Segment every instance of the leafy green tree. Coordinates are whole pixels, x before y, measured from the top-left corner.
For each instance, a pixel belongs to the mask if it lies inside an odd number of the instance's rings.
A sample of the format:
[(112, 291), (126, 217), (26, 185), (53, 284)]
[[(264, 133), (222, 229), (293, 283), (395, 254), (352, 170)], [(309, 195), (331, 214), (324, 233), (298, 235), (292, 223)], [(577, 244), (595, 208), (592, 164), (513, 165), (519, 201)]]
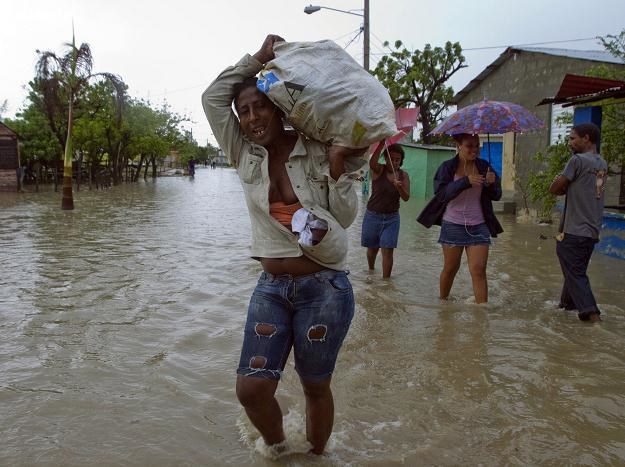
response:
[(7, 119), (6, 124), (19, 134), (21, 147), (20, 151), (23, 165), (27, 165), (30, 161), (51, 161), (57, 159), (59, 153), (63, 150), (58, 140), (48, 126), (46, 116), (32, 103), (23, 110), (17, 113), (15, 120)]
[(123, 104), (125, 87), (120, 78), (110, 73), (93, 73), (93, 60), (89, 44), (83, 43), (77, 48), (74, 36), (71, 43), (65, 44), (67, 48), (66, 52), (59, 56), (50, 51), (38, 52), (40, 56), (37, 63), (36, 80), (40, 80), (43, 91), (44, 99), (53, 97), (57, 99), (61, 90), (65, 93), (68, 112), (67, 117), (67, 135), (64, 147), (64, 167), (62, 209), (67, 210), (74, 209), (72, 186), (72, 174), (73, 152), (72, 140), (75, 102), (87, 86), (89, 81), (94, 78), (103, 78), (110, 81), (117, 91), (117, 104), (120, 115)]
[[(166, 102), (157, 108), (144, 101), (128, 98), (125, 94), (126, 86), (113, 75), (91, 73), (90, 55), (85, 52), (89, 48), (84, 43), (78, 50), (72, 42), (66, 55), (58, 57), (49, 52), (40, 53), (38, 73), (29, 84), (28, 106), (10, 122), (22, 137), (22, 152), (27, 158), (52, 161), (55, 167), (64, 154), (70, 158), (70, 163), (76, 158), (81, 169), (85, 161), (90, 184), (96, 174), (102, 174), (114, 184), (137, 180), (143, 167), (147, 178), (148, 165), (152, 165), (152, 176), (157, 177), (157, 165), (174, 149), (188, 158), (193, 157), (205, 160), (218, 150), (210, 145), (201, 150), (191, 133), (182, 128), (182, 124), (190, 119), (172, 111)], [(77, 173), (77, 190), (80, 186), (82, 170)], [(103, 80), (89, 79), (104, 76)], [(75, 62), (76, 68), (70, 66)], [(82, 59), (89, 61), (83, 64)]]
[[(624, 205), (625, 201), (625, 102), (600, 102), (602, 108), (601, 153), (608, 164), (611, 174), (621, 174), (619, 202)], [(599, 38), (605, 49), (615, 56), (621, 58), (625, 63), (625, 29), (617, 35), (609, 35)], [(595, 77), (625, 81), (625, 67), (610, 67), (602, 64), (592, 68), (588, 74)]]
[(122, 173), (127, 164), (128, 156), (127, 152), (129, 128), (127, 122), (130, 104), (130, 99), (124, 96), (124, 103), (123, 112), (119, 112), (116, 99), (117, 90), (110, 81), (99, 81), (85, 88), (79, 109), (81, 117), (77, 119), (75, 124), (74, 143), (75, 151), (81, 159), (85, 157), (89, 170), (90, 176), (107, 171), (115, 185), (122, 181)]
[[(605, 49), (613, 55), (619, 57), (625, 61), (625, 28), (617, 35), (608, 35), (604, 37), (599, 38), (601, 42)], [(623, 71), (620, 72), (623, 74)]]
[[(396, 108), (401, 107), (415, 106), (420, 108), (420, 122), (422, 126), (421, 139), (424, 143), (431, 143), (436, 138), (429, 134), (441, 119), (445, 111), (449, 106), (453, 97), (453, 89), (445, 84), (458, 70), (467, 66), (459, 43), (447, 42), (444, 47), (433, 47), (427, 43), (422, 51), (418, 50), (410, 51), (399, 40), (394, 43), (394, 50), (380, 59), (373, 73), (388, 90)], [(390, 43), (385, 42), (385, 47)]]
[(209, 158), (209, 148), (204, 146), (200, 146), (198, 145), (196, 149), (195, 156), (194, 156), (198, 163), (204, 163), (208, 162)]
[(217, 156), (219, 152), (219, 149), (207, 142), (206, 146), (202, 146), (198, 145), (195, 154), (195, 158), (198, 162), (205, 163), (209, 161), (213, 158)]
[(181, 128), (182, 124), (189, 121), (188, 117), (176, 113), (172, 111), (169, 105), (165, 102), (157, 112), (159, 116), (161, 123), (156, 132), (162, 140), (167, 143), (168, 147), (167, 151), (164, 151), (159, 154), (155, 154), (149, 161), (152, 166), (152, 175), (155, 179), (158, 164), (162, 163), (165, 157), (171, 150), (182, 151), (186, 151), (186, 145), (191, 141), (196, 144), (191, 133)]
[(544, 152), (539, 152), (532, 158), (544, 168), (537, 172), (529, 173), (527, 188), (528, 188), (530, 201), (538, 205), (538, 216), (541, 221), (551, 222), (551, 213), (557, 201), (557, 197), (549, 192), (549, 188), (554, 179), (561, 173), (570, 157), (571, 153), (566, 140), (560, 140), (557, 144), (549, 146)]
[[(170, 117), (167, 112), (154, 109), (146, 102), (137, 100), (130, 103), (127, 110), (127, 140), (128, 146), (127, 151), (136, 167), (132, 180), (136, 182), (145, 163), (146, 175), (149, 164), (153, 161), (160, 162), (168, 153), (173, 145), (172, 139), (168, 138)], [(153, 177), (157, 176), (153, 164)]]
[(193, 139), (192, 132), (185, 132), (182, 140), (178, 144), (178, 151), (180, 155), (183, 166), (186, 166), (191, 159), (197, 159), (199, 144)]
[[(36, 77), (29, 84), (29, 88), (28, 100), (31, 106), (44, 116), (47, 125), (51, 133), (55, 137), (59, 144), (59, 153), (54, 157), (50, 157), (50, 161), (57, 160), (62, 160), (67, 134), (67, 108), (66, 104), (67, 100), (65, 90), (52, 81), (47, 83), (43, 80)], [(24, 118), (32, 118), (35, 114), (24, 114)]]

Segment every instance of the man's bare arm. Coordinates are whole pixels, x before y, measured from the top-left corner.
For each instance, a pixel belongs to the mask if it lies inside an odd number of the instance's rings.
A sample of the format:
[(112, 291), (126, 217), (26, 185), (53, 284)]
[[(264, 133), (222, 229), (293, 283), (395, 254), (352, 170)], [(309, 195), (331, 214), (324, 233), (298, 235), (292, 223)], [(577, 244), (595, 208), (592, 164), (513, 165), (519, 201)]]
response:
[(349, 148), (337, 145), (333, 145), (328, 148), (328, 156), (330, 172), (330, 176), (336, 181), (345, 171), (344, 157), (352, 157), (361, 156), (366, 150), (366, 148)]
[(549, 188), (549, 192), (556, 195), (562, 195), (566, 194), (566, 191), (569, 184), (569, 180), (562, 175), (558, 175), (551, 184)]

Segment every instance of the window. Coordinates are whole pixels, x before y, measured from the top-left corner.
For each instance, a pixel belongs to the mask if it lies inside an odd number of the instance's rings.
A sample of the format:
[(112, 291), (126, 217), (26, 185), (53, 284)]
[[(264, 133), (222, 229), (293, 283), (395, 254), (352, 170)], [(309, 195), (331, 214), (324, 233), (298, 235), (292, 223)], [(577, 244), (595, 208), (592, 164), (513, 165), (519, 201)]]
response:
[(569, 133), (573, 125), (574, 106), (563, 108), (561, 104), (552, 104), (551, 108), (550, 143), (552, 145), (557, 144), (559, 139), (562, 141), (566, 141)]

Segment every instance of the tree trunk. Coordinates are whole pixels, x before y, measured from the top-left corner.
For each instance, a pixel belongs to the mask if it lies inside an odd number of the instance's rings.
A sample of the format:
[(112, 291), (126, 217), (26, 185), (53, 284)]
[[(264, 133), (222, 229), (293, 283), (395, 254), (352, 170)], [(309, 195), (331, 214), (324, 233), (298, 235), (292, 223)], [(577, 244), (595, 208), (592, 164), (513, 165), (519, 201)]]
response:
[[(114, 157), (111, 158), (109, 163), (111, 167), (112, 179), (113, 185), (117, 185), (121, 183), (124, 173), (124, 168), (121, 162), (121, 141), (117, 144), (117, 149), (115, 152)], [(111, 147), (110, 153), (113, 153), (113, 148)], [(126, 178), (127, 176), (127, 167), (126, 169)]]
[(93, 176), (93, 169), (94, 159), (93, 154), (89, 159), (87, 172), (88, 174), (88, 188), (90, 192), (92, 190)]
[(82, 165), (84, 152), (80, 151), (80, 156), (78, 162), (77, 184), (77, 191), (81, 190), (80, 189), (80, 185), (82, 181)]
[(155, 179), (157, 178), (157, 166), (156, 157), (153, 157), (152, 160), (152, 178)]
[(143, 166), (143, 163), (145, 159), (144, 153), (140, 155), (140, 160), (138, 164), (138, 166), (133, 176), (132, 182), (137, 182), (140, 175), (141, 170)]
[(74, 208), (72, 188), (72, 152), (73, 154), (72, 140), (73, 94), (70, 90), (69, 100), (68, 121), (68, 130), (65, 148), (63, 177), (62, 200), (61, 208), (64, 210), (73, 210)]
[[(58, 192), (58, 168), (60, 164), (57, 163), (62, 161), (60, 161), (59, 159), (59, 161), (55, 161), (56, 165), (52, 167), (52, 174), (53, 178), (54, 192)], [(46, 172), (47, 174), (47, 169)]]
[(149, 160), (146, 164), (144, 172), (144, 180), (147, 181), (148, 172), (150, 163), (150, 161)]
[(431, 124), (430, 120), (427, 115), (423, 112), (420, 114), (421, 118), (422, 130), (421, 134), (422, 138), (421, 138), (423, 143), (426, 144), (431, 144), (432, 139), (433, 139), (431, 135), (429, 134), (432, 128), (431, 129)]

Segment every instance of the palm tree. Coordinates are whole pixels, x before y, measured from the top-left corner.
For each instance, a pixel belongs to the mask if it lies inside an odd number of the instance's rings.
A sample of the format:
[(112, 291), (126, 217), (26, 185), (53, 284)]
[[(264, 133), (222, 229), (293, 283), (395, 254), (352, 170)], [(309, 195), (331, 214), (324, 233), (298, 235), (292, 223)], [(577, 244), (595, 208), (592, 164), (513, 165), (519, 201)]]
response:
[(59, 56), (50, 51), (38, 52), (40, 56), (36, 68), (36, 78), (42, 82), (44, 99), (48, 96), (56, 95), (62, 89), (66, 92), (68, 103), (67, 137), (65, 143), (62, 200), (61, 209), (66, 210), (74, 210), (72, 187), (72, 165), (73, 157), (72, 140), (73, 112), (76, 99), (92, 79), (104, 78), (113, 84), (116, 94), (115, 99), (118, 123), (120, 119), (124, 101), (125, 85), (119, 76), (109, 73), (92, 73), (93, 60), (89, 44), (83, 43), (77, 48), (75, 42), (75, 38), (73, 33), (72, 42), (64, 44), (68, 49), (64, 55)]

